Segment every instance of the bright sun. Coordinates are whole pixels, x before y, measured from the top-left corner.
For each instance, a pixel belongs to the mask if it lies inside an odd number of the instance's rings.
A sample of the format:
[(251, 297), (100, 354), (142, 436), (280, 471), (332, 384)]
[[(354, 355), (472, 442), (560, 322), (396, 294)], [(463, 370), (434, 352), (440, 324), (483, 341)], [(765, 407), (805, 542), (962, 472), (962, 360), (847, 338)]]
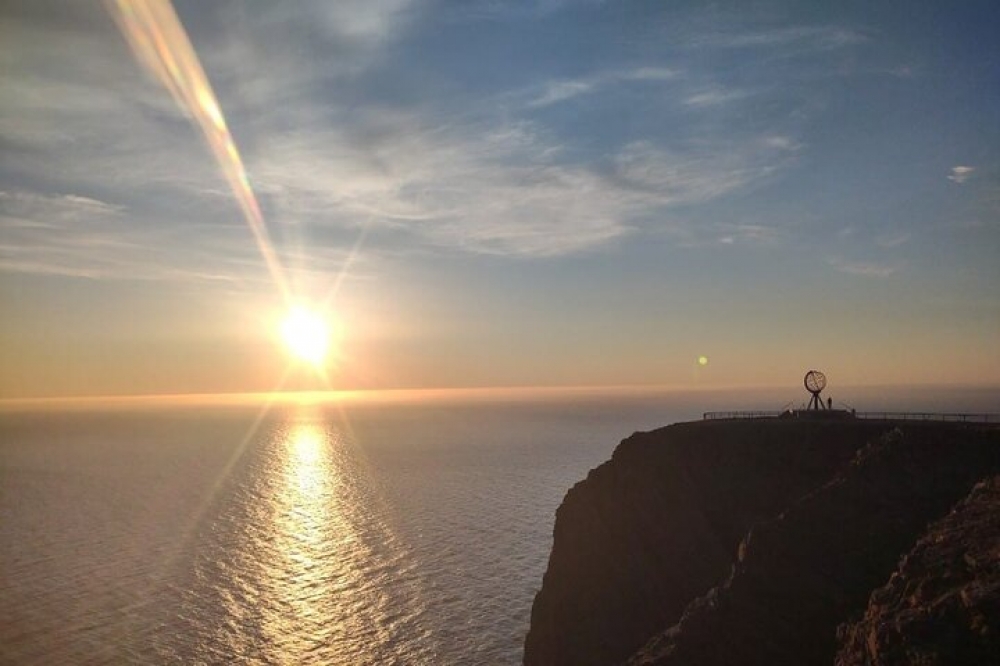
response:
[(281, 331), (282, 337), (291, 355), (298, 360), (306, 362), (318, 369), (322, 366), (328, 351), (331, 334), (329, 323), (320, 313), (301, 307), (294, 307), (288, 313), (281, 324)]

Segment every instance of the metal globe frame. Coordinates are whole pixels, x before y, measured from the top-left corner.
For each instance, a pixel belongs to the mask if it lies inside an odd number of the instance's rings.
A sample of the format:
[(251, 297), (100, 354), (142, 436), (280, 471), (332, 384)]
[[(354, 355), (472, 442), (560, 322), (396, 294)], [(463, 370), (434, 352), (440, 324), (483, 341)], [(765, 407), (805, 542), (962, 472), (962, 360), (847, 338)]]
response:
[(811, 396), (808, 408), (814, 410), (826, 409), (826, 406), (820, 397), (821, 392), (827, 386), (827, 380), (825, 374), (817, 370), (810, 370), (804, 375), (803, 383), (806, 390), (810, 392)]

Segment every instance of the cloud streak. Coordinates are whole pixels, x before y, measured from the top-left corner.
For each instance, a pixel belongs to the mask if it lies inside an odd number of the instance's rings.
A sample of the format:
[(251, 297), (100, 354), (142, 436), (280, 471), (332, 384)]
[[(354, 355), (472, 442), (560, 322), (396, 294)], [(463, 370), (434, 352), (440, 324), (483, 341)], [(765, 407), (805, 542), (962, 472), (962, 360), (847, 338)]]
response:
[(872, 262), (847, 260), (842, 258), (836, 257), (828, 260), (828, 264), (838, 271), (846, 274), (865, 277), (880, 278), (888, 278), (900, 269), (897, 265)]
[(716, 32), (694, 36), (688, 40), (688, 46), (703, 48), (732, 49), (763, 49), (785, 47), (793, 47), (810, 50), (826, 50), (839, 49), (868, 41), (868, 36), (859, 31), (837, 26), (790, 26), (753, 31)]
[(677, 70), (665, 67), (637, 67), (614, 72), (608, 72), (583, 78), (552, 81), (541, 86), (541, 90), (536, 89), (528, 92), (529, 99), (524, 105), (530, 109), (543, 108), (584, 95), (595, 94), (608, 87), (626, 82), (657, 83), (673, 80), (680, 75)]
[(397, 230), (409, 237), (423, 237), (433, 245), (483, 253), (544, 257), (584, 251), (644, 227), (680, 223), (665, 213), (674, 207), (713, 200), (763, 181), (790, 165), (794, 153), (762, 136), (740, 141), (701, 142), (667, 149), (650, 142), (632, 142), (605, 158), (583, 163), (563, 160), (565, 148), (532, 123), (525, 122), (504, 126), (457, 125), (424, 127), (425, 120), (408, 114), (392, 114), (368, 123), (362, 133), (376, 138), (358, 147), (338, 132), (272, 136), (261, 146), (266, 159), (254, 167), (260, 190), (271, 199), (280, 217), (316, 220), (316, 224), (354, 226), (363, 221)]
[[(215, 283), (227, 285), (235, 289), (261, 289), (270, 283), (252, 245), (247, 243), (242, 229), (233, 226), (177, 225), (166, 219), (156, 220), (154, 224), (136, 224), (128, 207), (73, 194), (48, 194), (19, 190), (0, 192), (0, 271), (97, 279)], [(297, 277), (316, 271), (336, 272), (348, 258), (348, 252), (327, 250), (321, 259), (310, 257), (306, 262), (293, 251), (286, 252), (283, 257), (291, 265), (299, 266)]]
[(737, 90), (728, 90), (716, 87), (698, 91), (689, 95), (683, 100), (683, 104), (689, 107), (700, 108), (719, 106), (742, 99), (748, 96), (748, 92)]
[(975, 167), (958, 165), (951, 168), (951, 173), (946, 177), (957, 184), (962, 184), (972, 177), (975, 170)]

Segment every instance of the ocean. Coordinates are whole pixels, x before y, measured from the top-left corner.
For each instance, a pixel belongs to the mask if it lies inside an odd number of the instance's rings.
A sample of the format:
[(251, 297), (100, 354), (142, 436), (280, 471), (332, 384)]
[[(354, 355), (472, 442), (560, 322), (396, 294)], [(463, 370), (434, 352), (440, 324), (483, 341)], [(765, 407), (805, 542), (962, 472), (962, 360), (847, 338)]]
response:
[[(619, 441), (633, 432), (700, 417), (702, 410), (776, 408), (785, 393), (712, 392), (643, 394), (628, 392), (372, 401), (263, 405), (192, 405), (10, 410), (0, 415), (0, 662), (12, 664), (520, 664), (533, 596), (540, 587), (550, 549), (555, 511), (567, 490), (610, 455)], [(998, 395), (996, 390), (926, 396), (919, 409), (987, 411)], [(901, 409), (900, 400), (882, 400), (877, 409)]]

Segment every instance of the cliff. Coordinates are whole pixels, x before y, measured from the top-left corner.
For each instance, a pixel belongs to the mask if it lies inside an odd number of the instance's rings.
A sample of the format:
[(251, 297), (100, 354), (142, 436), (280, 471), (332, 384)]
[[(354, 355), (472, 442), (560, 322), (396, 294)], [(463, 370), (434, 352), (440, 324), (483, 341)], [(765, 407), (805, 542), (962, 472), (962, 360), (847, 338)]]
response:
[(860, 615), (872, 589), (885, 582), (903, 552), (914, 544), (929, 521), (941, 516), (990, 470), (1000, 469), (998, 430), (935, 424), (905, 426), (859, 421), (778, 420), (687, 423), (635, 435), (621, 443), (611, 459), (570, 490), (557, 513), (553, 548), (544, 581), (534, 603), (524, 662), (528, 666), (639, 664), (831, 663), (836, 651), (836, 627), (854, 612)]
[(834, 666), (899, 665), (948, 666), (954, 664), (986, 664), (1000, 660), (1000, 525), (1000, 475), (982, 482), (943, 519), (935, 523), (904, 558), (887, 583), (872, 594), (863, 618), (840, 628), (841, 647)]

